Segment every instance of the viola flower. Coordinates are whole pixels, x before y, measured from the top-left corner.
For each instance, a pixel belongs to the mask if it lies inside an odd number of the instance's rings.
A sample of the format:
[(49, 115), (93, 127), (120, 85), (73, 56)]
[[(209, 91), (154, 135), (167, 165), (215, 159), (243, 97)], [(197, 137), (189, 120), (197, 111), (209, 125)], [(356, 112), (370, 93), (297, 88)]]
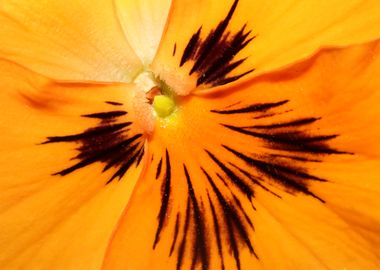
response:
[(46, 1), (2, 0), (0, 6), (1, 165), (0, 192), (0, 269), (229, 269), (377, 269), (380, 264), (380, 146), (379, 142), (380, 60), (380, 6), (377, 0), (322, 1), (178, 0), (91, 1), (87, 0)]

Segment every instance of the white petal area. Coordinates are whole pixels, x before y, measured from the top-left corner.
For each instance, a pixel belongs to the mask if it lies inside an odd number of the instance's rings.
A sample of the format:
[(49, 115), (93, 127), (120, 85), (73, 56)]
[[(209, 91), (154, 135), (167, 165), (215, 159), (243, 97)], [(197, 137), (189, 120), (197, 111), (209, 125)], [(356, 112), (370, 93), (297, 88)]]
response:
[(165, 25), (171, 4), (171, 0), (119, 0), (115, 0), (115, 4), (122, 27), (129, 42), (136, 53), (140, 58), (144, 65), (148, 65), (152, 62), (155, 55), (162, 36)]

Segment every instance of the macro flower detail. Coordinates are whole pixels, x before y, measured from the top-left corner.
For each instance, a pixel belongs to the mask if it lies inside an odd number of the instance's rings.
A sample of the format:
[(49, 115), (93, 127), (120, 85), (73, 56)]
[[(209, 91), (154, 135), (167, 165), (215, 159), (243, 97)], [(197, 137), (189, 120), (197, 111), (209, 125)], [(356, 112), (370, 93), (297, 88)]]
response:
[(246, 24), (236, 33), (226, 32), (230, 19), (231, 20), (239, 1), (235, 0), (233, 4), (225, 18), (218, 24), (216, 28), (211, 30), (203, 42), (200, 38), (202, 27), (191, 37), (181, 57), (180, 68), (189, 60), (195, 61), (189, 73), (189, 76), (196, 72), (198, 75), (196, 86), (203, 84), (211, 84), (212, 86), (221, 85), (237, 80), (253, 71), (252, 69), (232, 77), (228, 77), (228, 74), (244, 62), (245, 59), (241, 59), (233, 61), (234, 57), (252, 41), (254, 37), (250, 37), (251, 31), (246, 31)]
[(7, 269), (238, 269), (376, 269), (380, 262), (380, 254), (377, 248), (380, 243), (379, 157), (380, 147), (376, 140), (380, 134), (376, 120), (380, 115), (377, 105), (380, 100), (380, 59), (379, 30), (373, 26), (380, 22), (380, 7), (375, 0), (289, 2), (234, 0), (225, 1), (149, 0), (127, 1), (121, 0), (94, 2), (88, 0), (37, 2), (6, 0), (0, 7), (1, 36), (3, 41), (0, 45), (0, 81), (3, 109), (1, 118), (2, 146), (0, 217), (2, 221), (0, 267)]
[[(78, 149), (80, 153), (75, 158), (81, 161), (72, 166), (53, 174), (64, 176), (86, 166), (90, 165), (95, 162), (101, 162), (106, 163), (103, 172), (113, 167), (119, 167), (116, 172), (107, 183), (108, 184), (116, 178), (121, 179), (129, 168), (134, 164), (138, 166), (141, 161), (144, 154), (144, 143), (142, 139), (143, 134), (129, 134), (132, 122), (124, 122), (116, 123), (119, 118), (126, 115), (127, 111), (118, 110), (103, 112), (82, 115), (82, 117), (99, 119), (101, 120), (98, 126), (88, 129), (81, 133), (72, 135), (48, 137), (48, 140), (44, 144), (48, 143), (67, 142), (73, 142), (81, 145)], [(114, 102), (105, 102), (115, 106), (122, 106), (122, 103)]]

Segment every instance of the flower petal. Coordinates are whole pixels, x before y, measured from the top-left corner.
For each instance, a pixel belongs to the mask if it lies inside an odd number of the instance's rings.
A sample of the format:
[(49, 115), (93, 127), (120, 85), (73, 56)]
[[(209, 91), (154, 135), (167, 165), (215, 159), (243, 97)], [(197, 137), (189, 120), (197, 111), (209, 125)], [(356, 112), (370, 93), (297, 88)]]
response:
[(228, 91), (178, 98), (179, 107), (174, 116), (157, 124), (154, 134), (149, 142), (148, 169), (136, 188), (108, 250), (104, 265), (105, 269), (153, 269), (158, 265), (164, 269), (285, 269), (375, 269), (380, 262), (379, 241), (380, 216), (377, 210), (380, 205), (379, 145), (376, 141), (380, 134), (380, 128), (373, 123), (380, 115), (378, 108), (380, 80), (377, 75), (380, 68), (380, 45), (376, 43), (340, 50), (325, 50), (312, 60), (280, 73), (262, 77)]
[(61, 80), (77, 80), (129, 82), (143, 66), (127, 42), (115, 13), (114, 6), (111, 0), (94, 2), (89, 0), (45, 1), (6, 0), (1, 2), (0, 13), (0, 22), (2, 26), (0, 30), (1, 43), (0, 48), (0, 57), (11, 60), (49, 77)]
[[(120, 128), (112, 133), (111, 128), (133, 120), (133, 112), (128, 100), (132, 100), (133, 87), (128, 85), (105, 85), (67, 84), (57, 83), (36, 75), (18, 66), (1, 61), (0, 66), (0, 98), (2, 106), (0, 120), (1, 139), (0, 194), (0, 218), (1, 222), (0, 257), (0, 269), (99, 269), (111, 235), (125, 206), (128, 201), (133, 188), (143, 168), (143, 159), (139, 164), (138, 159), (143, 157), (144, 142), (142, 138), (135, 141), (140, 154), (123, 174), (118, 173), (128, 160), (132, 160), (132, 152), (128, 153), (128, 144), (124, 143), (117, 151), (111, 151), (112, 144), (120, 141), (121, 136), (138, 134), (139, 129), (134, 123), (128, 124), (129, 132)], [(118, 158), (112, 165), (110, 157)], [(103, 152), (101, 158), (95, 154)], [(117, 173), (117, 178), (109, 182)], [(111, 163), (108, 170), (103, 169)]]
[(305, 59), (323, 47), (339, 46), (339, 47), (366, 42), (380, 37), (380, 30), (374, 26), (380, 22), (380, 7), (377, 0), (291, 1), (266, 1), (232, 0), (222, 2), (214, 0), (200, 1), (174, 0), (172, 6), (166, 30), (152, 69), (164, 80), (180, 94), (186, 94), (198, 87), (202, 88), (221, 85), (235, 81), (241, 78), (243, 80), (276, 70)]
[(134, 1), (122, 0), (115, 0), (116, 9), (126, 36), (132, 47), (141, 60), (146, 65), (151, 64), (156, 53), (159, 43), (161, 39), (171, 2), (171, 0), (163, 0), (159, 1), (151, 0), (138, 0)]

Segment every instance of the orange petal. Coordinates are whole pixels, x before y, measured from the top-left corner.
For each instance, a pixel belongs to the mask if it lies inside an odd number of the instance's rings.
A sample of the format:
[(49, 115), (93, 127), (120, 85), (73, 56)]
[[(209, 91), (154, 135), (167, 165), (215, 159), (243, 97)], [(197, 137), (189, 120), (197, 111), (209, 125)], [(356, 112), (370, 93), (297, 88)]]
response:
[(143, 168), (144, 139), (135, 123), (131, 123), (135, 118), (132, 104), (134, 87), (130, 85), (107, 85), (67, 84), (57, 83), (36, 75), (20, 67), (1, 61), (0, 66), (0, 80), (2, 109), (0, 119), (1, 140), (0, 193), (0, 219), (2, 224), (0, 230), (1, 237), (0, 242), (0, 269), (99, 269), (111, 235), (125, 206), (129, 200), (131, 192)]
[(81, 80), (129, 82), (143, 66), (126, 40), (116, 15), (112, 1), (95, 2), (87, 0), (80, 0), (39, 2), (19, 0), (7, 0), (1, 2), (0, 13), (0, 22), (2, 26), (0, 30), (1, 43), (0, 48), (0, 57), (11, 60), (49, 77), (61, 80)]
[(198, 87), (202, 89), (206, 87), (222, 85), (239, 79), (244, 80), (279, 69), (309, 57), (321, 48), (335, 46), (339, 47), (366, 42), (380, 37), (380, 30), (373, 26), (380, 22), (380, 6), (377, 0), (325, 1), (266, 1), (232, 0), (222, 2), (215, 0), (200, 1), (174, 0), (172, 6), (166, 30), (152, 69), (179, 94), (186, 94)]
[(281, 73), (263, 77), (227, 91), (179, 98), (177, 112), (167, 120), (158, 121), (153, 135), (149, 142), (148, 168), (143, 179), (139, 182), (110, 245), (104, 264), (105, 269), (246, 269), (374, 269), (380, 264), (379, 241), (380, 216), (377, 210), (380, 206), (379, 145), (376, 141), (380, 134), (380, 129), (374, 122), (380, 115), (378, 108), (380, 80), (377, 74), (380, 69), (380, 44), (374, 43), (347, 49), (324, 51), (312, 60)]
[(154, 0), (138, 0), (134, 1), (116, 0), (115, 3), (117, 11), (125, 33), (129, 42), (136, 53), (144, 64), (147, 65), (151, 63), (156, 53), (159, 42), (160, 42), (167, 17), (171, 1), (167, 0), (156, 1)]

